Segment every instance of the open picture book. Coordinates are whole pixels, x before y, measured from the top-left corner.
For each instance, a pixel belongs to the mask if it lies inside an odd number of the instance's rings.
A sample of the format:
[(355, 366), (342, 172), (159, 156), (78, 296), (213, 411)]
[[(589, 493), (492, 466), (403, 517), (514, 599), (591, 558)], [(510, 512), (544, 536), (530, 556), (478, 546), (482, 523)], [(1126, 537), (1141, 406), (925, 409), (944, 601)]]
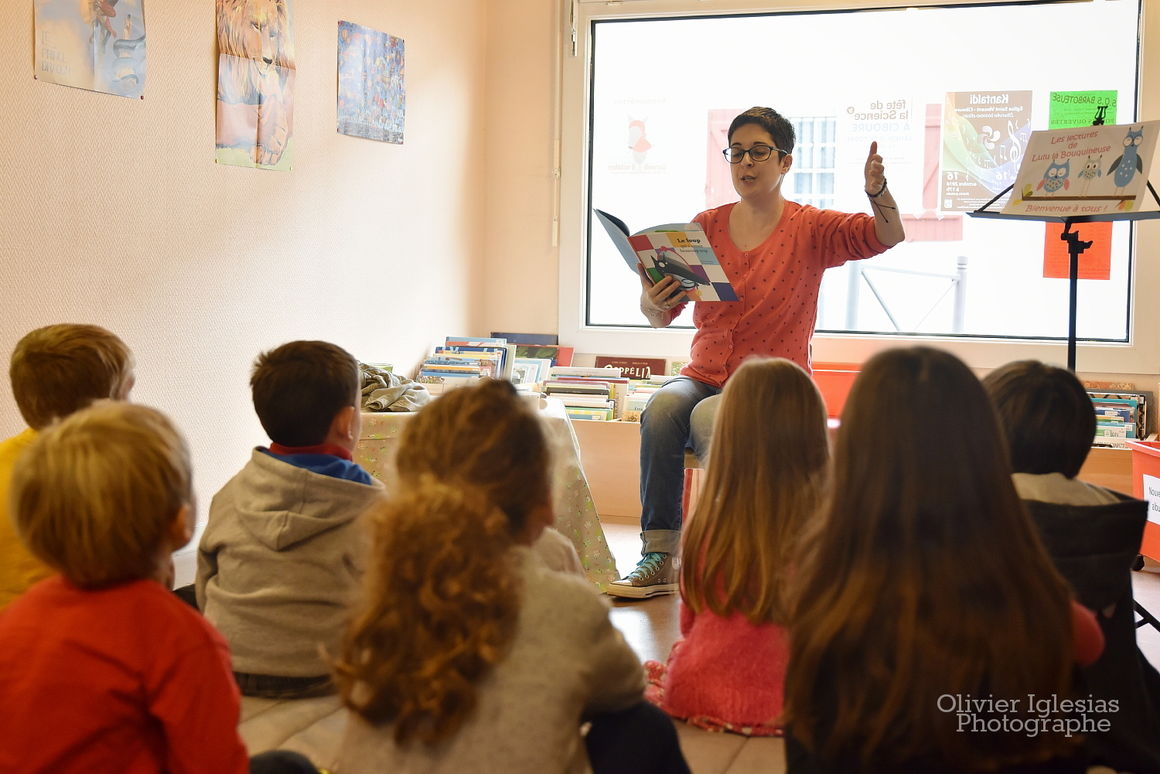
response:
[(737, 301), (737, 296), (732, 286), (700, 225), (696, 223), (673, 224), (654, 226), (636, 233), (630, 233), (623, 221), (599, 209), (592, 210), (617, 247), (629, 268), (636, 274), (638, 266), (643, 266), (648, 277), (655, 283), (667, 276), (673, 276), (678, 280), (689, 299), (696, 302)]

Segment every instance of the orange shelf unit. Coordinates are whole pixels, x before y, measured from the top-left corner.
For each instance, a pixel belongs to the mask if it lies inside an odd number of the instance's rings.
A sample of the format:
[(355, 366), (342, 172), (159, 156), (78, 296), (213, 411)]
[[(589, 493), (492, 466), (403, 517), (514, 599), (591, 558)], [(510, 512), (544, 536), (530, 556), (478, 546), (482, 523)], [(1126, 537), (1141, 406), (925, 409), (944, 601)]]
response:
[[(1133, 493), (1136, 498), (1147, 500), (1149, 504), (1149, 519), (1145, 527), (1140, 553), (1150, 558), (1160, 560), (1160, 483), (1160, 442), (1152, 441), (1129, 441), (1128, 445), (1132, 452), (1132, 467)], [(1157, 479), (1149, 482), (1148, 491), (1144, 491), (1146, 479)]]

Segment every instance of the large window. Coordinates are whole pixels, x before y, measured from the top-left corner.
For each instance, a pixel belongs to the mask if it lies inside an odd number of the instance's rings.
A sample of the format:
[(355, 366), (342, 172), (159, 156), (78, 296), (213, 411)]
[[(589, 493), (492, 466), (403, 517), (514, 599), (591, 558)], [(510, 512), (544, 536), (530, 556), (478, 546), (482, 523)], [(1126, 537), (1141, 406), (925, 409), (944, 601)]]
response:
[[(722, 148), (730, 118), (754, 104), (775, 107), (794, 123), (798, 141), (784, 194), (795, 201), (850, 211), (870, 211), (862, 189), (862, 169), (870, 142), (877, 141), (911, 238), (882, 256), (826, 272), (817, 329), (832, 334), (890, 334), (1011, 339), (1060, 339), (1067, 332), (1067, 282), (1044, 252), (1057, 241), (1042, 222), (981, 220), (967, 215), (1011, 183), (1030, 131), (1092, 122), (1098, 104), (1107, 104), (1116, 124), (1137, 121), (1140, 1), (1098, 0), (829, 12), (761, 13), (704, 16), (584, 19), (587, 93), (585, 188), (576, 204), (616, 213), (631, 229), (684, 220), (709, 207), (735, 200)], [(1118, 343), (1130, 341), (1133, 227), (1116, 223), (1101, 241), (1108, 254), (1080, 284), (1078, 328), (1080, 339)], [(645, 326), (638, 309), (639, 288), (598, 224), (583, 219), (581, 326), (590, 329)], [(628, 11), (651, 3), (623, 4)]]

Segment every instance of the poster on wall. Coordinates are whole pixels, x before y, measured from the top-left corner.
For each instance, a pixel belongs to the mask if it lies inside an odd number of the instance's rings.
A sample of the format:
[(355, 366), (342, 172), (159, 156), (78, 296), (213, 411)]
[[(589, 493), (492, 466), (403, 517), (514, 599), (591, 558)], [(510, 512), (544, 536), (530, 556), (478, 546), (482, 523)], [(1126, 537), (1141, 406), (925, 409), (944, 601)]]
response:
[(293, 119), (295, 68), (291, 0), (216, 0), (217, 38), (219, 54), (217, 96), (216, 161), (223, 164), (281, 170), (292, 169)]
[(1005, 189), (1014, 181), (1030, 132), (1032, 92), (1028, 91), (985, 91), (951, 92), (945, 95), (942, 131), (942, 186), (939, 209), (959, 212), (972, 211), (979, 208)]
[(337, 131), (343, 134), (397, 144), (403, 144), (405, 117), (405, 49), (403, 39), (347, 21), (338, 21), (337, 98)]
[(34, 78), (52, 83), (131, 98), (143, 98), (146, 70), (146, 34), (143, 6), (144, 0), (35, 0), (35, 29)]

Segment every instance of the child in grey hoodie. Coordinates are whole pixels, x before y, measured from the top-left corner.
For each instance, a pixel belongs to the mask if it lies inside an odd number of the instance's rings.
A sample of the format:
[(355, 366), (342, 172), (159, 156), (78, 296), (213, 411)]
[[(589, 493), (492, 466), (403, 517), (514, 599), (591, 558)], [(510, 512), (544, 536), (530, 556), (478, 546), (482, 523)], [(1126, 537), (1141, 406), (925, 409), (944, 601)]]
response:
[(359, 374), (357, 360), (337, 345), (319, 341), (293, 341), (258, 356), (250, 379), (256, 413), (273, 443), (253, 450), (249, 463), (214, 496), (199, 550), (196, 589), (198, 605), (229, 642), (235, 674), (243, 695), (286, 698), (322, 695), (333, 690), (322, 648), (333, 650), (343, 628), (347, 603), (362, 573), (365, 535), (361, 514), (384, 494), (382, 485), (351, 459), (360, 431)]

